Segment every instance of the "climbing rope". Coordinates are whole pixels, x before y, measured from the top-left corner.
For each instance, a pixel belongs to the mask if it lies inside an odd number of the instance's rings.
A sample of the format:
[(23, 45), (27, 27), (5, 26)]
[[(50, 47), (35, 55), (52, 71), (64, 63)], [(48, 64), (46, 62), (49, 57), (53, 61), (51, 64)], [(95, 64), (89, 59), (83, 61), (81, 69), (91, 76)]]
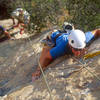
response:
[[(43, 78), (45, 82), (49, 92), (50, 96), (50, 100), (53, 100), (50, 87), (49, 86), (46, 78), (42, 68), (40, 62), (38, 58), (38, 63), (43, 76)], [(30, 36), (28, 39), (30, 42), (30, 44), (33, 50), (34, 54), (36, 54), (31, 41)], [(23, 5), (23, 8), (25, 8), (25, 5)]]
[[(74, 57), (73, 56), (74, 60), (75, 60), (81, 64), (82, 66), (83, 67), (92, 75), (98, 80), (100, 81), (100, 78), (94, 73), (88, 69), (86, 63), (84, 59), (81, 59), (81, 61)], [(81, 62), (85, 62), (85, 64), (83, 63)]]
[[(48, 83), (45, 75), (40, 63), (39, 58), (38, 59), (38, 64), (42, 73), (44, 81), (46, 84), (48, 91), (50, 95), (50, 100), (54, 100), (53, 99), (52, 95), (51, 90)], [(34, 54), (36, 54), (35, 50), (34, 49), (30, 38), (27, 39), (30, 41), (30, 44), (33, 50)]]

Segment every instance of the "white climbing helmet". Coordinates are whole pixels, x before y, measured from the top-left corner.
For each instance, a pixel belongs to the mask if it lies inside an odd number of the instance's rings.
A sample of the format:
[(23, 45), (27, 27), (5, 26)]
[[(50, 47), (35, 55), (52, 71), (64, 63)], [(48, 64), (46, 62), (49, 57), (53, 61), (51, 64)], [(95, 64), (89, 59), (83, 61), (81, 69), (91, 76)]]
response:
[(21, 11), (23, 11), (23, 9), (22, 8), (18, 8), (11, 13), (11, 15), (14, 17), (18, 16), (17, 17), (19, 16)]
[(85, 41), (86, 39), (84, 32), (80, 30), (72, 30), (69, 35), (68, 38), (69, 44), (74, 48), (79, 49), (83, 49), (86, 45)]
[(67, 32), (69, 32), (74, 29), (74, 25), (70, 23), (66, 22), (64, 22), (63, 26), (63, 30)]

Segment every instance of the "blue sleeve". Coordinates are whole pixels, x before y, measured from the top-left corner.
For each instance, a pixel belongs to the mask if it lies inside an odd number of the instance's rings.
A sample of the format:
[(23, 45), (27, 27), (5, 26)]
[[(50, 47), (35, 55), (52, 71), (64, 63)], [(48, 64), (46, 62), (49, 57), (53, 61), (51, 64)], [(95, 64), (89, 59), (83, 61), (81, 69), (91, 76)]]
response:
[(86, 38), (86, 44), (90, 43), (92, 39), (93, 41), (94, 37), (93, 33), (89, 31), (90, 32), (86, 32), (85, 34)]

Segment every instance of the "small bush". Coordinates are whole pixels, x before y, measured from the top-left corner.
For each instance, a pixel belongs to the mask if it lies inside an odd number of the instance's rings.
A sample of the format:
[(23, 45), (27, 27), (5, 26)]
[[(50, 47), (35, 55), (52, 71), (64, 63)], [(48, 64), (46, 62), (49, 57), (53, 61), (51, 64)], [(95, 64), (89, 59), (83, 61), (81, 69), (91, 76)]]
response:
[[(18, 7), (20, 7), (24, 8), (30, 13), (31, 17), (31, 22), (29, 26), (29, 30), (33, 31), (37, 31), (37, 33), (40, 33), (43, 28), (47, 28), (52, 27), (55, 25), (59, 25), (57, 26), (61, 27), (64, 21), (72, 22), (75, 26), (77, 28), (79, 28), (85, 31), (91, 30), (99, 26), (100, 26), (100, 0), (4, 0), (0, 0), (6, 2), (6, 6), (8, 7), (7, 12), (10, 14), (12, 11)], [(11, 2), (9, 3), (8, 1), (9, 1)]]

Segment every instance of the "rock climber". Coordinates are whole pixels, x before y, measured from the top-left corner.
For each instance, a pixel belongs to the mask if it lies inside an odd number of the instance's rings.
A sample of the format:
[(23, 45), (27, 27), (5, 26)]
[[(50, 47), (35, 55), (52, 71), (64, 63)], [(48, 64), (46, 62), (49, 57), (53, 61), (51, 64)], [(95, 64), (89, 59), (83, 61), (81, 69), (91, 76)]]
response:
[[(22, 34), (24, 30), (24, 28), (27, 28), (30, 21), (30, 14), (25, 10), (23, 8), (18, 8), (11, 13), (11, 17), (13, 21), (13, 28), (19, 27), (19, 26), (22, 27), (20, 28), (20, 34)], [(15, 19), (17, 19), (18, 22), (17, 22), (17, 24), (15, 23)], [(16, 25), (15, 25), (16, 24)]]
[[(50, 40), (54, 43), (56, 44), (52, 47), (47, 46), (43, 47), (43, 49), (41, 53), (39, 61), (40, 61), (40, 64), (43, 70), (45, 70), (48, 66), (51, 63), (57, 58), (66, 54), (71, 54), (69, 55), (77, 56), (77, 57), (85, 54), (86, 49), (87, 45), (91, 43), (91, 41), (99, 37), (100, 35), (100, 29), (92, 30), (94, 31), (89, 31), (84, 33), (84, 32), (78, 29), (73, 29), (69, 31), (69, 32), (61, 34), (60, 33), (59, 31), (53, 32), (50, 37)], [(41, 74), (41, 71), (39, 66), (38, 66), (36, 71), (32, 74), (32, 79), (33, 81), (38, 78)], [(58, 35), (59, 34), (61, 35)]]

